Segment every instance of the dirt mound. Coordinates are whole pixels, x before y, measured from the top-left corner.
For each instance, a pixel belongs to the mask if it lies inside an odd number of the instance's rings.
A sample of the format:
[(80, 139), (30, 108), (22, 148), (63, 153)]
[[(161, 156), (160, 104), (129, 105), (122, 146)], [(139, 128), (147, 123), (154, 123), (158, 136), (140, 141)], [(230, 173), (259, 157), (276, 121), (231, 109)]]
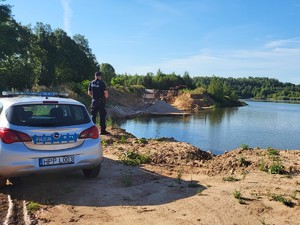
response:
[(230, 175), (237, 174), (243, 174), (248, 173), (251, 171), (263, 171), (271, 173), (294, 174), (300, 173), (300, 165), (298, 161), (300, 154), (300, 150), (279, 150), (253, 149), (249, 149), (245, 150), (241, 149), (237, 149), (231, 151), (215, 157), (207, 166), (208, 169), (207, 174), (211, 175), (224, 174)]
[(128, 133), (124, 130), (119, 128), (115, 128), (110, 130), (112, 135), (103, 137), (105, 145), (104, 149), (110, 153), (115, 154), (118, 158), (123, 154), (130, 149), (131, 150), (141, 154), (146, 154), (151, 156), (151, 163), (156, 164), (164, 165), (181, 166), (189, 166), (202, 167), (205, 163), (205, 161), (213, 159), (214, 155), (209, 152), (203, 151), (196, 147), (187, 143), (177, 141), (171, 138), (147, 139), (139, 139)]
[[(270, 149), (265, 150), (257, 149), (242, 150), (238, 149), (216, 156), (201, 150), (187, 143), (178, 142), (172, 138), (148, 139), (139, 139), (122, 129), (115, 127), (110, 129), (111, 135), (101, 136), (104, 153), (104, 158), (100, 175), (94, 179), (84, 179), (80, 171), (71, 171), (67, 173), (46, 174), (24, 177), (22, 185), (11, 189), (16, 194), (15, 199), (37, 204), (40, 208), (33, 215), (35, 224), (46, 224), (50, 225), (65, 224), (104, 224), (115, 225), (148, 224), (167, 225), (202, 224), (299, 224), (300, 195), (300, 178), (298, 174), (300, 170), (299, 160), (300, 150), (291, 150), (287, 151)], [(129, 152), (151, 155), (151, 162), (130, 166), (118, 158)], [(284, 175), (268, 173), (274, 162), (278, 162), (275, 167), (284, 171)], [(6, 215), (7, 208), (0, 207), (0, 216)], [(0, 195), (0, 202), (7, 205), (7, 200)]]
[[(131, 150), (141, 154), (146, 154), (151, 156), (151, 163), (157, 165), (173, 167), (177, 166), (184, 167), (188, 170), (200, 170), (204, 173), (210, 175), (216, 175), (221, 174), (226, 175), (245, 174), (251, 171), (264, 171), (270, 173), (296, 174), (300, 173), (300, 164), (298, 160), (300, 156), (300, 150), (293, 150), (255, 149), (250, 149), (246, 150), (240, 149), (236, 149), (218, 156), (214, 155), (209, 152), (203, 151), (196, 147), (188, 143), (183, 142), (179, 142), (171, 138), (147, 139), (139, 139), (128, 133), (124, 130), (119, 128), (113, 128), (111, 131), (112, 135), (103, 137), (105, 145), (104, 149), (110, 153), (119, 157), (127, 151)], [(281, 171), (271, 171), (273, 169)]]
[(162, 100), (158, 100), (153, 102), (147, 103), (141, 107), (140, 106), (137, 110), (142, 112), (145, 113), (149, 113), (164, 114), (181, 113), (182, 111), (174, 107)]
[(176, 97), (174, 102), (172, 105), (177, 108), (181, 110), (188, 111), (193, 111), (202, 110), (200, 109), (211, 107), (215, 102), (207, 93), (199, 94), (183, 93)]
[(209, 107), (210, 107), (214, 104), (214, 100), (206, 93), (200, 94), (194, 94), (182, 92), (174, 91), (156, 91), (154, 97), (150, 99), (144, 99), (142, 94), (140, 93), (135, 94), (126, 90), (121, 88), (117, 89), (112, 87), (109, 91), (110, 95), (108, 101), (108, 117), (115, 118), (126, 118), (139, 116), (144, 115), (186, 115), (185, 111), (194, 111)]

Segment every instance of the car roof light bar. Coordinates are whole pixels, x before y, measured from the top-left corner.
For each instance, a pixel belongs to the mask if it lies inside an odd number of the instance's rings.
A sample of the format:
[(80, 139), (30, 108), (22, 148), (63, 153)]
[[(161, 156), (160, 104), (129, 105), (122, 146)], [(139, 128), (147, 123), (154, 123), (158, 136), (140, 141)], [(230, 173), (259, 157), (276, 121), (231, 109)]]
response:
[(22, 95), (33, 96), (50, 97), (68, 97), (68, 93), (64, 92), (16, 92), (6, 91), (2, 91), (2, 95), (5, 96), (17, 96)]

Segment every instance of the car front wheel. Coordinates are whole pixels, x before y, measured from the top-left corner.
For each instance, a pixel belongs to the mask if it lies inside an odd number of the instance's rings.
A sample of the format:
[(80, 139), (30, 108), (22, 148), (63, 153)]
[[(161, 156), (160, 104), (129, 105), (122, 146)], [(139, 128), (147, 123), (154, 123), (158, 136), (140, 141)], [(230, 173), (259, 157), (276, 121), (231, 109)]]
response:
[(101, 164), (97, 166), (97, 167), (89, 169), (84, 169), (82, 170), (85, 176), (85, 177), (90, 178), (94, 178), (98, 176), (100, 172), (101, 166)]

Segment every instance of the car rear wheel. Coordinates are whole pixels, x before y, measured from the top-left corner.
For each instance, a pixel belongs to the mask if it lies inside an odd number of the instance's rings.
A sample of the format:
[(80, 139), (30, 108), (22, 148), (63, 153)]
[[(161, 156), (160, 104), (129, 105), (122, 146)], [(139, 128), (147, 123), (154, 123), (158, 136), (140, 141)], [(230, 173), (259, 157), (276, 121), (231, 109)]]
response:
[(6, 185), (7, 179), (6, 177), (1, 177), (0, 175), (0, 187), (4, 187)]
[(100, 172), (101, 166), (101, 164), (97, 166), (97, 167), (89, 169), (84, 169), (82, 170), (85, 176), (85, 177), (90, 178), (94, 178), (98, 176)]

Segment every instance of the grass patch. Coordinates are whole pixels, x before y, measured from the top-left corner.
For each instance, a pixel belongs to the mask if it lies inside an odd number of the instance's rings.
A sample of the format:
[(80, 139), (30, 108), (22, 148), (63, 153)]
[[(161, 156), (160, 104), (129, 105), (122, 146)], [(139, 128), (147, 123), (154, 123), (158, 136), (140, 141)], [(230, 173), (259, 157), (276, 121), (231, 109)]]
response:
[(241, 192), (237, 190), (236, 189), (233, 193), (234, 198), (238, 199), (239, 204), (246, 204), (246, 203), (243, 197), (242, 196)]
[(223, 181), (232, 182), (236, 182), (240, 180), (240, 179), (230, 176), (228, 177), (223, 177)]
[(234, 198), (239, 199), (243, 198), (242, 197), (242, 195), (240, 191), (236, 190), (233, 192), (233, 194)]
[(126, 143), (126, 137), (125, 136), (121, 136), (120, 141), (120, 143), (124, 143), (122, 144)]
[(293, 207), (294, 205), (294, 204), (291, 200), (284, 197), (282, 195), (272, 194), (271, 197), (272, 200), (280, 202), (289, 207)]
[(27, 210), (29, 213), (33, 213), (37, 211), (41, 208), (41, 205), (39, 203), (33, 202), (29, 202), (27, 205)]
[(137, 140), (137, 143), (142, 144), (147, 144), (148, 142), (146, 138), (141, 138)]
[(268, 169), (266, 164), (264, 160), (265, 159), (261, 159), (259, 162), (258, 166), (260, 171), (267, 172), (268, 172)]
[(270, 156), (279, 156), (280, 155), (279, 150), (273, 149), (270, 147), (268, 147), (267, 150), (267, 154)]
[(274, 160), (268, 169), (268, 172), (272, 174), (283, 174), (284, 172), (284, 168), (281, 161), (279, 160)]
[(241, 144), (240, 146), (242, 150), (249, 150), (249, 146), (245, 144)]
[(260, 170), (260, 171), (267, 172), (271, 174), (284, 174), (285, 170), (284, 172), (284, 166), (282, 164), (281, 160), (277, 159), (273, 159), (272, 164), (269, 166), (268, 167), (263, 159), (261, 159), (258, 165)]
[(136, 151), (132, 150), (130, 150), (124, 153), (123, 153), (119, 159), (123, 164), (131, 166), (136, 166), (141, 164), (150, 163), (151, 161), (151, 156), (147, 154), (141, 154)]
[(114, 128), (118, 128), (119, 126), (117, 123), (110, 118), (109, 117), (106, 121), (106, 126), (109, 127)]

